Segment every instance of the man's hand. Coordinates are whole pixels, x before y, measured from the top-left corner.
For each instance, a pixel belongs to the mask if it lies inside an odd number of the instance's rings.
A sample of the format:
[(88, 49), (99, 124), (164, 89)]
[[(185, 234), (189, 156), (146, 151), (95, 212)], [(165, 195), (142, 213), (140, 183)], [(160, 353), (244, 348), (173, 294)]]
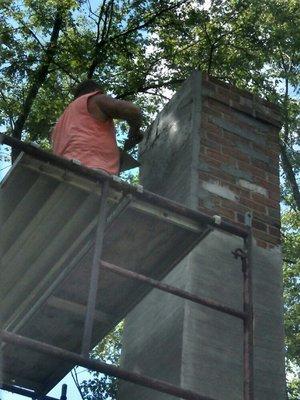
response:
[(92, 98), (96, 103), (101, 112), (109, 118), (115, 119), (114, 118), (126, 120), (129, 125), (129, 131), (128, 138), (125, 142), (124, 146), (124, 150), (127, 151), (133, 148), (137, 144), (143, 140), (143, 134), (139, 131), (142, 124), (142, 114), (140, 109), (132, 103), (127, 101), (114, 99), (109, 96), (102, 94), (93, 96)]
[(139, 131), (134, 133), (131, 131), (130, 131), (127, 139), (124, 144), (124, 151), (128, 151), (132, 149), (136, 144), (140, 143), (143, 139), (143, 134)]

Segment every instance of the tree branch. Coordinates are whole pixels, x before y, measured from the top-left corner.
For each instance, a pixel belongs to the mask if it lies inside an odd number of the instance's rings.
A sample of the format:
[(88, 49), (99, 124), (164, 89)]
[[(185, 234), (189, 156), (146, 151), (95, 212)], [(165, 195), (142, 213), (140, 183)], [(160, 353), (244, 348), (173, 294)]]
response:
[[(88, 69), (87, 78), (91, 79), (99, 62), (99, 55), (101, 48), (105, 42), (105, 38), (108, 37), (111, 24), (113, 8), (109, 8), (112, 1), (106, 6), (106, 0), (104, 0), (102, 4), (97, 23), (97, 33), (96, 37), (95, 42), (92, 61)], [(104, 16), (103, 26), (101, 31), (100, 27), (103, 17)], [(108, 18), (109, 19), (108, 28), (107, 26)]]
[(150, 89), (148, 90), (144, 90), (144, 93), (146, 93), (153, 96), (157, 96), (169, 101), (170, 99), (170, 98), (166, 96), (161, 93), (155, 92), (150, 91)]
[(71, 375), (76, 387), (77, 387), (77, 389), (82, 399), (83, 400), (85, 400), (84, 395), (81, 388), (78, 378), (77, 371), (76, 372), (76, 367), (71, 371)]
[[(170, 11), (190, 1), (191, 0), (182, 0), (177, 3), (170, 6), (162, 9), (157, 12), (147, 19), (145, 22), (128, 29), (120, 33), (115, 35), (109, 38), (108, 32), (105, 36), (103, 36), (101, 41), (97, 43), (95, 47), (94, 56), (90, 66), (88, 70), (88, 74), (87, 75), (88, 79), (91, 79), (98, 65), (99, 61), (99, 52), (101, 47), (103, 48), (106, 44), (111, 43), (117, 40), (122, 37), (124, 37), (135, 32), (145, 28), (152, 24), (156, 19), (166, 12)], [(109, 7), (106, 11), (106, 16), (109, 11)], [(111, 24), (111, 20), (110, 19), (109, 28)], [(112, 8), (111, 10), (111, 16), (112, 14)], [(113, 3), (113, 1), (110, 2)]]
[(45, 81), (48, 74), (49, 68), (52, 62), (56, 52), (58, 39), (60, 31), (62, 27), (63, 20), (62, 11), (61, 7), (59, 7), (56, 13), (52, 30), (51, 37), (46, 49), (42, 60), (40, 65), (34, 74), (33, 81), (25, 99), (21, 112), (17, 120), (16, 120), (14, 128), (12, 132), (12, 136), (18, 139), (21, 139), (21, 135), (26, 121), (30, 112), (34, 101), (37, 95), (39, 90)]
[(173, 79), (169, 81), (157, 83), (150, 84), (146, 86), (141, 87), (138, 89), (134, 91), (127, 91), (115, 97), (119, 99), (124, 99), (128, 97), (129, 96), (139, 93), (144, 93), (151, 89), (156, 89), (164, 87), (166, 87), (173, 84), (181, 83), (185, 80), (183, 78), (179, 78), (177, 79)]
[(0, 90), (0, 94), (2, 98), (6, 105), (7, 106), (5, 111), (6, 111), (8, 118), (11, 129), (12, 132), (14, 128), (14, 121), (13, 117), (9, 112), (9, 107), (7, 99), (5, 95), (2, 90)]
[(113, 41), (119, 38), (127, 35), (144, 28), (150, 25), (151, 24), (164, 13), (172, 10), (176, 8), (177, 8), (185, 3), (189, 2), (191, 0), (182, 0), (175, 4), (166, 8), (164, 8), (159, 11), (153, 15), (149, 18), (143, 23), (134, 27), (130, 28), (125, 31), (121, 32), (121, 33), (114, 36), (109, 41)]

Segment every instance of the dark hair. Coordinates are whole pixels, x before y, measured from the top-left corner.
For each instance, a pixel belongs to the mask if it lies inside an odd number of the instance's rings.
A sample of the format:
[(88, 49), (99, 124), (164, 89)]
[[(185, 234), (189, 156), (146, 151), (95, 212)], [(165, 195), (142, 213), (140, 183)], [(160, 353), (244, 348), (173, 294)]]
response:
[(103, 90), (101, 86), (96, 82), (93, 80), (89, 79), (83, 81), (75, 87), (74, 91), (73, 91), (75, 99), (85, 94), (96, 91), (100, 90), (103, 94)]

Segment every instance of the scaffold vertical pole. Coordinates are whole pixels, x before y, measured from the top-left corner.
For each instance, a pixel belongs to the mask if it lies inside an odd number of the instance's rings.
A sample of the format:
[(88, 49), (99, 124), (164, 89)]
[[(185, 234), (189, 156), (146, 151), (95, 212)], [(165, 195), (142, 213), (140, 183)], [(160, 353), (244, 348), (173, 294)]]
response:
[(95, 240), (93, 260), (91, 271), (89, 292), (86, 312), (82, 344), (81, 354), (86, 357), (88, 357), (89, 352), (91, 344), (92, 336), (94, 315), (96, 303), (98, 285), (99, 273), (100, 269), (99, 267), (102, 253), (104, 234), (106, 222), (107, 210), (107, 200), (109, 188), (109, 180), (104, 180), (102, 187), (102, 191), (100, 203), (100, 207)]
[(254, 349), (253, 338), (253, 298), (252, 277), (253, 257), (252, 253), (253, 243), (252, 228), (251, 230), (252, 220), (248, 213), (245, 218), (245, 222), (248, 228), (248, 236), (244, 239), (245, 249), (245, 257), (242, 257), (244, 282), (244, 311), (247, 315), (247, 317), (244, 321), (244, 400), (253, 400), (254, 396), (253, 379), (254, 381), (253, 358)]
[(62, 387), (61, 391), (61, 395), (60, 400), (67, 400), (67, 384), (63, 384)]

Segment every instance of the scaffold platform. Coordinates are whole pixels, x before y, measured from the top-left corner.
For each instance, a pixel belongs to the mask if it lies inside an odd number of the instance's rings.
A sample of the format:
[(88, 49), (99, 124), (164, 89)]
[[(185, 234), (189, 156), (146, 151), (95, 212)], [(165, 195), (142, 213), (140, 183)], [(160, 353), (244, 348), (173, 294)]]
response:
[[(213, 218), (188, 208), (102, 172), (92, 170), (4, 135), (0, 135), (1, 142), (16, 148), (22, 151), (1, 184), (0, 196), (1, 224), (0, 251), (0, 316), (2, 344), (2, 384), (7, 385), (16, 385), (45, 394), (59, 382), (77, 361), (76, 356), (88, 358), (88, 352), (117, 325), (153, 287), (227, 313), (247, 321), (249, 316), (246, 312), (234, 310), (198, 297), (160, 282), (212, 229), (219, 229), (246, 239), (248, 235), (248, 230), (223, 221), (216, 222)], [(64, 349), (70, 355), (64, 360), (52, 351), (48, 352), (47, 347)], [(178, 395), (201, 400), (201, 396), (189, 397), (189, 392), (179, 388)], [(16, 348), (19, 338), (27, 338), (28, 343)], [(40, 351), (33, 343), (44, 343), (46, 348)]]

